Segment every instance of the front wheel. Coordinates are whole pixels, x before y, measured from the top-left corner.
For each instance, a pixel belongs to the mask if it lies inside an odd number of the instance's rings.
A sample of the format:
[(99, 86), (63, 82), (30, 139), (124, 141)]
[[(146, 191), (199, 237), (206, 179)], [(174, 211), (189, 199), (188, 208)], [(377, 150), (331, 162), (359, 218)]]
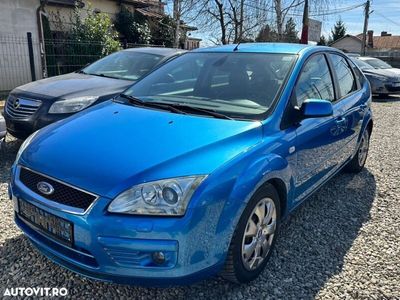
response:
[(237, 283), (246, 283), (253, 280), (258, 277), (265, 267), (270, 256), (275, 242), (280, 222), (280, 207), (279, 196), (275, 188), (270, 184), (266, 184), (256, 192), (249, 202), (240, 219), (232, 239), (224, 269), (221, 275), (228, 280)]
[(369, 132), (366, 128), (362, 136), (359, 147), (356, 154), (353, 158), (347, 165), (344, 170), (351, 173), (356, 173), (360, 172), (363, 168), (365, 164), (368, 155), (369, 145), (370, 136)]

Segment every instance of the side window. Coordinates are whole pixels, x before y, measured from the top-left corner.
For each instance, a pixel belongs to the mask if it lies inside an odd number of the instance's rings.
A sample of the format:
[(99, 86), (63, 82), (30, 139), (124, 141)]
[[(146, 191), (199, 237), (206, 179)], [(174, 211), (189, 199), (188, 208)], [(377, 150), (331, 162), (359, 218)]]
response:
[(362, 87), (362, 85), (363, 85), (365, 81), (365, 77), (364, 76), (360, 70), (355, 64), (355, 63), (350, 60), (347, 61), (349, 62), (355, 74), (356, 78)]
[(333, 68), (335, 71), (337, 76), (338, 82), (342, 97), (356, 90), (357, 89), (357, 85), (353, 74), (350, 67), (345, 58), (339, 55), (334, 54), (330, 54), (331, 59), (333, 64)]
[(332, 78), (330, 72), (325, 56), (321, 54), (317, 54), (310, 58), (306, 63), (303, 68), (298, 81), (295, 88), (296, 97), (297, 105), (299, 108), (306, 99), (321, 99), (333, 101), (335, 100), (334, 88)]

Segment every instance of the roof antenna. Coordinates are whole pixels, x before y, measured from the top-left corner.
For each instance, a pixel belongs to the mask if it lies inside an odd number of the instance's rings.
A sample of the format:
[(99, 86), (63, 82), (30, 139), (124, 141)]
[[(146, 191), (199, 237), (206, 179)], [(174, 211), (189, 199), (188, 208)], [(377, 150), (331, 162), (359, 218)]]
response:
[(239, 46), (241, 43), (241, 38), (238, 43), (233, 50), (233, 51), (237, 51)]

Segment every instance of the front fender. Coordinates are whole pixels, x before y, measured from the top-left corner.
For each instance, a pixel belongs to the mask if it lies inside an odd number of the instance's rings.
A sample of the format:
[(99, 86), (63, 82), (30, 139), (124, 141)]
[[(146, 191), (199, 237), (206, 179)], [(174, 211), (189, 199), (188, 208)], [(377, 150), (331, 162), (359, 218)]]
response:
[[(292, 190), (293, 182), (293, 172), (287, 160), (279, 155), (273, 153), (269, 153), (264, 155), (254, 155), (257, 159), (248, 163), (248, 164), (237, 177), (230, 194), (221, 211), (220, 217), (216, 229), (216, 237), (218, 237), (218, 241), (222, 247), (223, 253), (227, 252), (233, 234), (243, 212), (251, 198), (258, 188), (267, 182), (273, 179), (279, 179), (284, 183), (287, 195), (286, 199), (291, 199), (290, 194)], [(287, 213), (283, 210), (282, 214)], [(289, 208), (289, 205), (284, 206)]]

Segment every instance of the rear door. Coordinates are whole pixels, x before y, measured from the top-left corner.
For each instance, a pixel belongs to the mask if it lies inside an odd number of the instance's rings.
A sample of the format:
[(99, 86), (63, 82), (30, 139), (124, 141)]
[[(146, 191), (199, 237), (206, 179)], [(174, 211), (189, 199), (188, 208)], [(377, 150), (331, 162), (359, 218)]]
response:
[(342, 55), (338, 53), (329, 53), (328, 56), (331, 66), (334, 71), (333, 73), (336, 87), (337, 87), (338, 98), (333, 104), (335, 115), (335, 123), (336, 125), (331, 132), (335, 139), (338, 147), (338, 151), (335, 156), (338, 164), (343, 164), (355, 151), (357, 144), (357, 138), (360, 132), (363, 118), (366, 111), (367, 107), (363, 99), (365, 98), (362, 92), (360, 82), (357, 80), (354, 68), (349, 63), (347, 59)]

